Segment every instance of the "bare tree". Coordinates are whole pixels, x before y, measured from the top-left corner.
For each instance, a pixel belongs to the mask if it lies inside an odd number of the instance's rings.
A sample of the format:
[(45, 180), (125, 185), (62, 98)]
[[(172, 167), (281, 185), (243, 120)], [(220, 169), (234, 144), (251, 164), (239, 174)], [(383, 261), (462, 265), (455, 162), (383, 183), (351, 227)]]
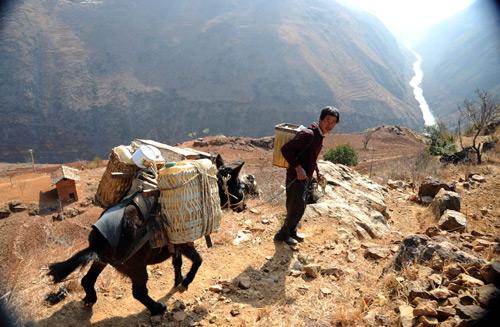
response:
[(363, 142), (363, 146), (364, 150), (368, 150), (368, 144), (372, 137), (375, 130), (373, 129), (368, 129), (364, 132), (362, 142)]
[(495, 123), (500, 120), (500, 104), (486, 91), (477, 89), (475, 92), (478, 98), (478, 102), (474, 102), (470, 101), (466, 98), (464, 101), (463, 107), (460, 111), (469, 121), (469, 123), (474, 134), (472, 147), (476, 153), (478, 165), (482, 163), (481, 159), (482, 153), (481, 149), (482, 143), (480, 142), (476, 143), (478, 137), (485, 129), (489, 124)]

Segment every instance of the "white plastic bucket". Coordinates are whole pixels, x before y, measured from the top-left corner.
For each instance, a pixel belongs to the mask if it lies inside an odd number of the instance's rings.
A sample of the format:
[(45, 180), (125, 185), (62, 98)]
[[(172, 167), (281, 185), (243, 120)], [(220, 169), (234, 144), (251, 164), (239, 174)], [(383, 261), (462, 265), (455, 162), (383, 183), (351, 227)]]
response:
[(156, 163), (160, 163), (165, 161), (161, 154), (160, 150), (153, 146), (143, 144), (136, 150), (132, 156), (132, 160), (137, 166), (141, 168), (145, 168), (144, 161), (150, 161)]

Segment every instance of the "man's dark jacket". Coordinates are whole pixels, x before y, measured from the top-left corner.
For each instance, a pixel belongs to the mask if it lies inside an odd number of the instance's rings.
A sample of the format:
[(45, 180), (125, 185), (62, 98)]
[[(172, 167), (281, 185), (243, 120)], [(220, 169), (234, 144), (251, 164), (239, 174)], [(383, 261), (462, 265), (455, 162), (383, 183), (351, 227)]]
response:
[(311, 178), (315, 170), (317, 170), (317, 159), (321, 150), (324, 136), (322, 134), (317, 123), (313, 123), (308, 129), (304, 129), (298, 133), (294, 138), (281, 147), (281, 152), (289, 164), (287, 171), (287, 180), (294, 180), (297, 176), (295, 169), (300, 164), (305, 171), (307, 176)]

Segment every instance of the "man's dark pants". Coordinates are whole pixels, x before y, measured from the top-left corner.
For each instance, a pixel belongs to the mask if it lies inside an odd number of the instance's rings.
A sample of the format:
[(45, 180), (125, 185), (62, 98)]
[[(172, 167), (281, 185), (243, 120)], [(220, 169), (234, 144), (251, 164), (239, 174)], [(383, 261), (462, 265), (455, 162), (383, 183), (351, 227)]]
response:
[(303, 198), (305, 187), (306, 181), (295, 180), (292, 182), (287, 179), (286, 184), (288, 186), (286, 190), (286, 203), (287, 215), (284, 223), (282, 227), (275, 237), (278, 240), (283, 240), (290, 236), (294, 236), (296, 232), (297, 226), (304, 213), (306, 205)]

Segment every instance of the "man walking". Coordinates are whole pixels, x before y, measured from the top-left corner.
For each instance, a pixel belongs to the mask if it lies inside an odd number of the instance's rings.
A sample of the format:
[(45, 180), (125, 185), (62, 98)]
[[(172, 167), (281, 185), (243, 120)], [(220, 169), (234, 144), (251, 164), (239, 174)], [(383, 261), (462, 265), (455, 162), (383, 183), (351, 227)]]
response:
[(282, 154), (289, 164), (286, 175), (286, 204), (287, 214), (283, 225), (273, 239), (277, 242), (285, 242), (290, 245), (294, 245), (304, 240), (304, 236), (297, 232), (297, 226), (305, 210), (306, 206), (304, 194), (307, 183), (312, 177), (315, 170), (318, 179), (322, 178), (317, 167), (317, 159), (321, 150), (324, 136), (330, 132), (336, 125), (339, 121), (339, 112), (334, 106), (327, 106), (321, 110), (320, 118), (318, 123), (313, 123), (310, 127), (299, 132), (294, 138), (284, 145), (281, 149)]

